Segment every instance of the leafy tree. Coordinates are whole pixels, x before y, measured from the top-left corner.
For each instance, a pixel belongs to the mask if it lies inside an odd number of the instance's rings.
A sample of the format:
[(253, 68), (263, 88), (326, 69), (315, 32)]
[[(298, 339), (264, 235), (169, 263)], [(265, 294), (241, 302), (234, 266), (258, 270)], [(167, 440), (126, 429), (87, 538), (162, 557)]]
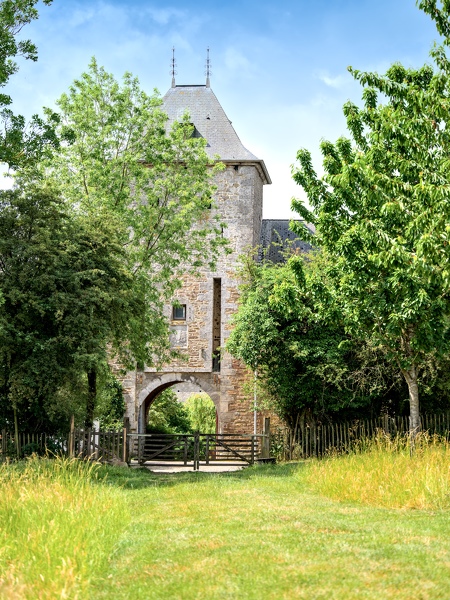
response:
[[(0, 140), (0, 162), (6, 163), (9, 167), (14, 169), (39, 159), (43, 151), (48, 144), (57, 147), (59, 142), (54, 129), (59, 117), (50, 110), (46, 121), (35, 114), (28, 124), (23, 116), (15, 115), (9, 107), (13, 101), (9, 95), (2, 93), (0, 97), (0, 121), (1, 125)], [(23, 27), (38, 17), (36, 6), (39, 0), (3, 0), (0, 4), (0, 87), (4, 87), (8, 82), (10, 78), (19, 69), (15, 57), (21, 57), (33, 61), (37, 61), (37, 48), (29, 39), (17, 40)], [(50, 5), (53, 0), (43, 0), (43, 4)]]
[[(426, 66), (419, 69), (407, 69), (399, 64), (393, 65), (384, 76), (350, 69), (354, 77), (363, 87), (363, 108), (349, 102), (343, 107), (351, 139), (341, 138), (334, 144), (324, 140), (321, 145), (325, 174), (322, 180), (316, 176), (308, 150), (300, 150), (297, 157), (300, 164), (292, 176), (305, 190), (313, 210), (308, 210), (300, 200), (293, 200), (293, 208), (316, 226), (315, 242), (330, 259), (329, 278), (336, 290), (347, 331), (366, 339), (383, 350), (388, 360), (401, 371), (409, 390), (411, 431), (419, 430), (419, 384), (421, 371), (426, 364), (448, 354), (450, 302), (449, 284), (450, 278), (449, 126), (450, 104), (449, 87), (450, 65), (443, 47), (435, 47), (432, 54), (436, 67)], [(421, 2), (421, 6), (435, 12), (443, 33), (448, 34), (448, 26), (441, 19), (442, 14), (448, 19), (448, 6), (438, 11), (435, 2)]]
[(149, 410), (147, 428), (147, 433), (178, 434), (185, 434), (192, 433), (191, 426), (188, 413), (183, 404), (179, 402), (175, 392), (169, 388), (160, 393), (153, 402)]
[(309, 255), (307, 261), (296, 255), (283, 265), (265, 262), (259, 265), (250, 260), (240, 306), (234, 321), (234, 327), (227, 344), (227, 349), (258, 374), (263, 393), (268, 393), (269, 406), (293, 429), (299, 419), (310, 421), (343, 415), (348, 416), (370, 403), (384, 384), (385, 375), (376, 374), (377, 364), (374, 354), (345, 334), (324, 278), (325, 271), (322, 256)]
[(189, 396), (184, 405), (187, 412), (190, 424), (192, 430), (207, 434), (216, 434), (216, 409), (214, 403), (208, 395), (203, 393), (196, 393)]
[[(67, 380), (74, 377), (74, 372), (87, 371), (107, 361), (106, 343), (114, 343), (116, 331), (123, 331), (127, 314), (134, 311), (137, 303), (131, 292), (132, 275), (124, 268), (123, 247), (118, 241), (115, 229), (105, 220), (77, 220), (65, 210), (64, 203), (50, 187), (30, 187), (0, 192), (0, 288), (3, 294), (3, 302), (0, 309), (0, 395), (16, 414), (19, 408), (33, 420), (36, 426), (43, 426), (48, 417), (45, 406)], [(91, 423), (93, 412), (93, 396), (87, 395), (87, 423)]]
[[(149, 96), (140, 89), (138, 80), (125, 73), (122, 86), (93, 59), (88, 69), (58, 101), (61, 122), (57, 133), (62, 137), (73, 132), (73, 139), (48, 157), (37, 174), (34, 168), (23, 173), (22, 178), (27, 181), (42, 177), (53, 182), (79, 218), (89, 221), (100, 217), (114, 227), (124, 251), (124, 265), (132, 274), (132, 295), (135, 300), (135, 310), (124, 319), (122, 330), (115, 328), (116, 344), (114, 348), (125, 366), (145, 363), (149, 365), (173, 355), (169, 342), (167, 321), (163, 312), (164, 304), (171, 298), (188, 266), (194, 270), (205, 263), (212, 267), (220, 249), (225, 244), (218, 216), (210, 210), (214, 188), (211, 183), (211, 176), (219, 166), (213, 166), (204, 149), (205, 140), (192, 137), (192, 129), (187, 116), (167, 131), (167, 116), (161, 111), (161, 101), (157, 95)], [(91, 395), (95, 396), (96, 378), (95, 364), (91, 364), (87, 373)]]
[(187, 115), (168, 132), (166, 128), (167, 116), (161, 111), (161, 101), (156, 93), (150, 97), (140, 89), (138, 80), (128, 73), (124, 74), (122, 86), (92, 59), (88, 69), (58, 101), (62, 123), (60, 133), (70, 129), (75, 135), (74, 143), (67, 145), (52, 156), (46, 175), (55, 177), (66, 198), (80, 211), (88, 215), (106, 208), (122, 225), (122, 236), (135, 272), (148, 271), (154, 294), (160, 285), (170, 295), (179, 283), (177, 277), (185, 272), (187, 263), (194, 270), (204, 264), (214, 265), (219, 248), (224, 245), (218, 216), (211, 216), (211, 197), (215, 188), (211, 185), (212, 165), (205, 151), (205, 140), (192, 137), (192, 128)]
[[(24, 116), (15, 115), (9, 107), (12, 102), (11, 96), (0, 92), (0, 163), (4, 163), (11, 169), (37, 160), (42, 154), (43, 149), (50, 144), (57, 148), (59, 142), (54, 130), (54, 126), (58, 119), (56, 115), (49, 110), (46, 122), (35, 114), (27, 127)], [(12, 75), (17, 72), (18, 66), (15, 58), (20, 57), (35, 61), (37, 60), (37, 47), (29, 40), (21, 40), (17, 39), (23, 27), (39, 16), (36, 7), (38, 0), (1, 0), (0, 5), (0, 88), (5, 87)], [(53, 0), (43, 0), (44, 4), (50, 5)], [(2, 293), (0, 288), (0, 305), (2, 301)]]

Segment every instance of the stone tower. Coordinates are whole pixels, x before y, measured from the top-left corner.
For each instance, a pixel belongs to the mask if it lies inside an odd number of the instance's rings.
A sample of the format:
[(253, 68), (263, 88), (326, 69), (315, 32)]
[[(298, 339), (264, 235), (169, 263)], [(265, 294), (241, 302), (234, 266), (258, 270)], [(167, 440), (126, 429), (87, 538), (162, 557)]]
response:
[(175, 85), (175, 80), (163, 99), (163, 109), (169, 117), (169, 126), (187, 111), (194, 127), (194, 135), (204, 137), (207, 142), (206, 152), (212, 157), (218, 155), (227, 168), (215, 176), (217, 210), (226, 225), (223, 235), (227, 237), (232, 252), (219, 258), (214, 272), (203, 269), (200, 277), (186, 276), (182, 287), (177, 294), (177, 306), (166, 306), (171, 331), (171, 343), (190, 357), (187, 361), (178, 361), (167, 365), (159, 371), (149, 368), (128, 373), (124, 385), (127, 411), (132, 431), (144, 432), (148, 408), (155, 397), (166, 388), (182, 383), (189, 383), (209, 394), (216, 406), (218, 433), (253, 433), (254, 417), (252, 402), (245, 398), (242, 386), (246, 377), (246, 371), (242, 364), (222, 350), (220, 358), (218, 348), (223, 347), (230, 331), (230, 318), (236, 310), (239, 291), (236, 275), (237, 260), (247, 247), (258, 245), (260, 238), (262, 214), (263, 186), (271, 183), (265, 164), (244, 147), (210, 86), (208, 77), (206, 85)]

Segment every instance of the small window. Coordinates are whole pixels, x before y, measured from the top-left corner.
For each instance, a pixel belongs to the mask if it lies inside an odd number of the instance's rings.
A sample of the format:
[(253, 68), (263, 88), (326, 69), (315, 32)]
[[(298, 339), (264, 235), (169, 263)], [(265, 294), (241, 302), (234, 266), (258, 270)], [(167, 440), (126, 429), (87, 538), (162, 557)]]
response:
[(185, 321), (186, 319), (186, 304), (182, 304), (177, 306), (173, 306), (173, 310), (172, 319), (174, 320)]

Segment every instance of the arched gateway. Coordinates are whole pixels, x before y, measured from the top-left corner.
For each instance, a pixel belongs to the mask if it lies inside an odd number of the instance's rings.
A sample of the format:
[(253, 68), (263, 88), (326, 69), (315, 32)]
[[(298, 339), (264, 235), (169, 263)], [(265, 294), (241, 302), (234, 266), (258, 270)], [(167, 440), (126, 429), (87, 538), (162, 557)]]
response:
[(188, 383), (193, 384), (200, 388), (209, 395), (215, 406), (218, 415), (223, 411), (224, 407), (220, 397), (220, 391), (217, 390), (220, 386), (214, 383), (214, 379), (211, 374), (203, 373), (162, 373), (157, 376), (153, 374), (143, 379), (144, 386), (139, 395), (139, 432), (145, 431), (145, 426), (147, 421), (148, 411), (154, 399), (163, 391), (179, 383)]
[(206, 150), (211, 158), (218, 155), (226, 168), (215, 176), (214, 182), (217, 188), (215, 195), (216, 208), (226, 225), (223, 234), (228, 240), (231, 253), (222, 255), (217, 262), (214, 273), (204, 267), (197, 276), (187, 275), (176, 297), (176, 304), (165, 308), (170, 324), (171, 344), (188, 356), (188, 361), (175, 361), (158, 371), (148, 368), (129, 373), (124, 382), (125, 396), (131, 431), (141, 433), (145, 431), (146, 414), (150, 403), (159, 392), (179, 382), (193, 382), (208, 393), (216, 406), (219, 433), (252, 433), (254, 425), (253, 402), (244, 392), (243, 387), (247, 374), (242, 364), (222, 350), (230, 331), (230, 319), (236, 311), (239, 293), (236, 269), (238, 258), (248, 248), (259, 244), (261, 231), (263, 186), (271, 183), (265, 164), (243, 146), (211, 88), (207, 79), (206, 85), (175, 85), (175, 80), (163, 100), (163, 108), (169, 118), (169, 126), (187, 111), (195, 128), (195, 135), (204, 137), (207, 141)]

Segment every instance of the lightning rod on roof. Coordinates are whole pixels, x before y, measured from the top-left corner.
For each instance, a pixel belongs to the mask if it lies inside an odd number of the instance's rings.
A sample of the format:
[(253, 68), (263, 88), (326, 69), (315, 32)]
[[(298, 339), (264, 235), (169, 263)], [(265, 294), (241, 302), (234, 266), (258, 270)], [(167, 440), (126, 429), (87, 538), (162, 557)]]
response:
[(172, 50), (171, 70), (170, 72), (172, 76), (172, 88), (174, 88), (176, 84), (175, 83), (175, 75), (177, 75), (176, 66), (175, 55), (175, 51), (174, 46)]
[(205, 72), (206, 78), (206, 87), (210, 87), (210, 76), (212, 75), (211, 68), (211, 63), (209, 55), (209, 46), (207, 49), (207, 57), (205, 66), (206, 68)]

